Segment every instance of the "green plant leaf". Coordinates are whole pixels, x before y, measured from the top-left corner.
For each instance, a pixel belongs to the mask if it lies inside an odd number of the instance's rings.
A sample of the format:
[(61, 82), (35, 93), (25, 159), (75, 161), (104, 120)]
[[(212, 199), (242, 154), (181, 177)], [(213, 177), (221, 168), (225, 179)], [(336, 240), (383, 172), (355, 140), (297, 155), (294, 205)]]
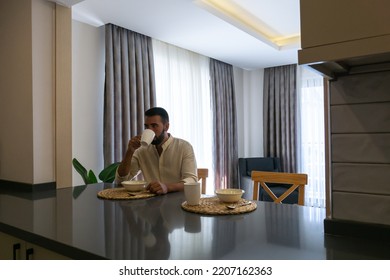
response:
[[(72, 162), (75, 169), (81, 176), (85, 184), (93, 184), (98, 182), (98, 180), (96, 176), (92, 170), (87, 171), (85, 167), (75, 158), (73, 158)], [(99, 179), (104, 182), (107, 183), (111, 183), (114, 181), (115, 177), (116, 170), (120, 163), (121, 162), (117, 162), (112, 164), (111, 164), (104, 169), (99, 173)]]
[(97, 183), (98, 181), (96, 176), (92, 170), (89, 170), (88, 175), (88, 183), (91, 184)]
[(115, 174), (118, 166), (119, 166), (120, 162), (116, 162), (111, 164), (102, 170), (99, 174), (99, 179), (106, 183), (111, 183), (113, 182), (115, 178)]
[(85, 184), (88, 184), (89, 182), (88, 174), (87, 171), (83, 165), (75, 158), (73, 158), (72, 163), (75, 169), (81, 176)]

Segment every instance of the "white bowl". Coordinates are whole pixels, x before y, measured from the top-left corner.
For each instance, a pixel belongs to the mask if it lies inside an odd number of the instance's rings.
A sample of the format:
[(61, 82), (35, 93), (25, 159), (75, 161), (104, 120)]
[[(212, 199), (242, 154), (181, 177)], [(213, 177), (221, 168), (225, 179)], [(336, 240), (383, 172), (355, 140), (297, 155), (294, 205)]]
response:
[(229, 189), (224, 189), (216, 190), (215, 192), (217, 196), (221, 201), (226, 202), (236, 202), (240, 200), (245, 191), (241, 189), (237, 189), (227, 188)]
[(128, 191), (136, 192), (145, 190), (145, 189), (147, 182), (143, 181), (135, 180), (131, 181), (125, 181), (121, 182), (121, 185)]

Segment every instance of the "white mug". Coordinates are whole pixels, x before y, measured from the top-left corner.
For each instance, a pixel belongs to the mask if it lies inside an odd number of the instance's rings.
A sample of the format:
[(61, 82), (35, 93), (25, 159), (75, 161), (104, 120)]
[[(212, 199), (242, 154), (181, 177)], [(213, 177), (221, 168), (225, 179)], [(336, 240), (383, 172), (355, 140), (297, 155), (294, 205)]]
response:
[(186, 200), (188, 205), (198, 205), (200, 201), (201, 193), (201, 183), (197, 182), (192, 182), (194, 183), (184, 183), (184, 192)]
[(153, 140), (155, 136), (155, 133), (150, 129), (145, 129), (142, 134), (141, 137), (141, 144), (142, 146), (146, 146), (150, 145)]

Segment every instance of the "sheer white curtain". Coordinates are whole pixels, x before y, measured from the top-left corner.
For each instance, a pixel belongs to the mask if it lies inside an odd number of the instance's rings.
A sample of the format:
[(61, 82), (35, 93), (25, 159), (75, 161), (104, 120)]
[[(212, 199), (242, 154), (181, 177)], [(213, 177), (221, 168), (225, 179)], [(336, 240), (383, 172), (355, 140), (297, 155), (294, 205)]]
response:
[[(187, 140), (192, 144), (195, 152), (198, 168), (209, 168), (209, 176), (206, 182), (213, 182), (212, 153), (212, 129), (210, 99), (210, 89), (209, 58), (181, 48), (153, 39), (153, 46), (155, 70), (156, 92), (156, 101), (157, 105), (166, 109), (170, 116), (170, 127), (169, 131), (173, 136)], [(205, 192), (213, 193), (212, 184), (207, 184), (208, 189)]]
[(298, 69), (298, 127), (299, 131), (298, 135), (298, 170), (299, 172), (308, 174), (308, 184), (305, 189), (305, 206), (325, 207), (325, 164), (324, 107), (324, 98), (323, 77), (306, 67), (300, 66)]

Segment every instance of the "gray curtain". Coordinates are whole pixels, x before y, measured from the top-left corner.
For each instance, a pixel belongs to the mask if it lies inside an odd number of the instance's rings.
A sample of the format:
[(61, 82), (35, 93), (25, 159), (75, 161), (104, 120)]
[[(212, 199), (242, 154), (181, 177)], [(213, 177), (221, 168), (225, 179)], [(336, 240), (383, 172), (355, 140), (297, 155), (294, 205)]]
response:
[(151, 107), (155, 106), (156, 100), (154, 70), (153, 53), (151, 38), (112, 24), (106, 24), (105, 29), (106, 56), (105, 77), (104, 108), (104, 161), (105, 167), (111, 163), (121, 161), (126, 151), (128, 142), (130, 138), (141, 133), (144, 126), (144, 112)]
[(225, 188), (238, 187), (238, 155), (236, 110), (234, 85), (233, 66), (210, 58), (211, 93), (212, 99), (213, 125), (213, 145), (214, 161), (213, 165), (215, 174), (215, 189)]
[(273, 157), (279, 157), (281, 162), (281, 170), (284, 172), (296, 172), (297, 168), (296, 152), (297, 134), (296, 128), (297, 122), (296, 112), (297, 90), (296, 76), (297, 66), (295, 64), (264, 69), (264, 87), (263, 116), (264, 156)]

